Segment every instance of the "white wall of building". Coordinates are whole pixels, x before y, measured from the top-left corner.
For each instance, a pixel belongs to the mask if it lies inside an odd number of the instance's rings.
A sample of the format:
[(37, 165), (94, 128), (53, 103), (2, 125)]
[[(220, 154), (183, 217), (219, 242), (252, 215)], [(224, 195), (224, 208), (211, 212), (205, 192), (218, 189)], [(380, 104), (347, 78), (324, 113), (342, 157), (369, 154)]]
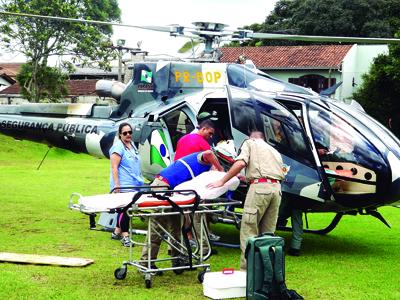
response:
[(8, 87), (9, 85), (10, 87), (10, 83), (6, 80), (4, 78), (0, 77), (0, 91)]
[(349, 51), (346, 56), (345, 56), (339, 69), (326, 70), (320, 69), (279, 69), (275, 70), (271, 69), (263, 70), (270, 75), (282, 80), (288, 82), (289, 78), (298, 78), (305, 75), (316, 74), (321, 75), (327, 78), (336, 78), (336, 83), (343, 82), (332, 97), (341, 100), (348, 100), (352, 98), (352, 95), (361, 84), (362, 82), (362, 75), (368, 72), (373, 62), (374, 58), (381, 54), (388, 54), (388, 45), (359, 45), (355, 44)]
[(388, 54), (388, 45), (354, 45), (350, 50), (343, 60), (342, 69), (343, 84), (339, 92), (338, 98), (344, 100), (351, 99), (352, 95), (361, 84), (362, 82), (362, 75), (369, 72), (369, 70), (373, 62), (374, 58), (381, 54)]

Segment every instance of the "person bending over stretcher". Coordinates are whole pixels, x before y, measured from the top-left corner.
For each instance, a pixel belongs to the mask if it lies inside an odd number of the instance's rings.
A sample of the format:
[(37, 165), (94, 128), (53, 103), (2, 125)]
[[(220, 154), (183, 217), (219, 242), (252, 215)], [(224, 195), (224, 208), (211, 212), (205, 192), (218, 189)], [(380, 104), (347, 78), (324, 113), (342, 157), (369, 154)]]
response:
[[(172, 164), (160, 172), (155, 178), (151, 185), (152, 186), (164, 186), (168, 189), (173, 189), (178, 185), (191, 179), (213, 168), (219, 171), (224, 171), (217, 158), (211, 150), (200, 152), (196, 152), (178, 159)], [(173, 215), (169, 216), (157, 217), (154, 219), (166, 228), (170, 228), (170, 233), (176, 240), (180, 240), (180, 230), (181, 228), (180, 215)], [(156, 259), (158, 254), (161, 242), (161, 238), (155, 234), (151, 234), (151, 260)], [(144, 246), (142, 251), (141, 260), (146, 262), (148, 259), (148, 247)], [(172, 247), (171, 256), (175, 257), (179, 255), (178, 251)], [(173, 260), (173, 267), (177, 266), (178, 260)], [(156, 267), (152, 264), (152, 270)], [(204, 251), (208, 251), (208, 249), (204, 249)], [(155, 189), (159, 191), (161, 189)]]

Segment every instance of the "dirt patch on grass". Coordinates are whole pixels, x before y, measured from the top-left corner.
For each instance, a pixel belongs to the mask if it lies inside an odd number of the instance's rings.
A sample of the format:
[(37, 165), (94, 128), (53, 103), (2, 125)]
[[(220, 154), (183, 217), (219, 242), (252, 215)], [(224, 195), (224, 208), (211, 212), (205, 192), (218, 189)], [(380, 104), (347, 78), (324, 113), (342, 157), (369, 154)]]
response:
[(66, 244), (59, 244), (57, 247), (57, 248), (60, 252), (65, 253), (77, 252), (82, 250), (81, 247), (75, 246), (76, 245)]
[(48, 281), (48, 277), (41, 274), (33, 274), (32, 276), (32, 280), (37, 282), (46, 283)]
[(40, 233), (44, 233), (44, 230), (40, 229), (31, 228), (27, 228), (25, 229), (21, 229), (21, 233), (31, 233), (29, 234), (33, 233), (37, 234)]

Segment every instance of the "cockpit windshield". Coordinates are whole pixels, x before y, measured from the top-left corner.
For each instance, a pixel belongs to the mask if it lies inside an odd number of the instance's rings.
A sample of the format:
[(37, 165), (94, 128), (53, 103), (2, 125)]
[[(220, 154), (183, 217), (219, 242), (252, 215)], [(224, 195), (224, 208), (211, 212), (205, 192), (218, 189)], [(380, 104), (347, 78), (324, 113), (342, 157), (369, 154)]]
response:
[(291, 92), (312, 95), (307, 90), (299, 86), (293, 84), (282, 82), (278, 80), (257, 74), (244, 66), (240, 65), (233, 64), (228, 66), (227, 70), (228, 80), (229, 84), (236, 87), (263, 92)]
[(400, 158), (400, 153), (399, 148), (400, 144), (397, 138), (386, 128), (381, 124), (365, 113), (356, 109), (348, 109), (345, 104), (338, 102), (330, 103), (334, 105), (345, 111), (363, 124), (367, 124), (368, 128), (377, 136), (378, 136), (380, 141), (391, 151), (398, 157)]

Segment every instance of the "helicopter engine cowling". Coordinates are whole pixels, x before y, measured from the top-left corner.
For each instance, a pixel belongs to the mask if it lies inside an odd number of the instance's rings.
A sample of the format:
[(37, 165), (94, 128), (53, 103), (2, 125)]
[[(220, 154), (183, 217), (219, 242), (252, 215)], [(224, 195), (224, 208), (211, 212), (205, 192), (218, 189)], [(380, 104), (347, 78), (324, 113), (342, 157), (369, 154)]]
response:
[(119, 103), (122, 94), (126, 88), (125, 84), (121, 82), (108, 80), (100, 80), (96, 82), (96, 94), (101, 97), (111, 97), (113, 98)]

